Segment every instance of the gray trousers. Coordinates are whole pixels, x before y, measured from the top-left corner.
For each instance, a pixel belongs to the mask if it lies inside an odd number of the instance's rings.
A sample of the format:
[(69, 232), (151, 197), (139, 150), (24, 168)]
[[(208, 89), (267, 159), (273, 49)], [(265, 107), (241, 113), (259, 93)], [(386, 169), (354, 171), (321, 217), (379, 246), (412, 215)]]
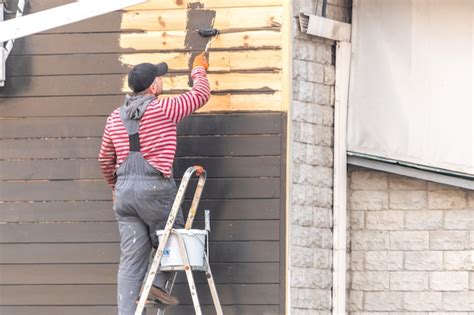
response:
[[(142, 283), (147, 272), (152, 248), (158, 248), (158, 240), (155, 230), (164, 229), (166, 222), (177, 192), (177, 188), (173, 178), (165, 178), (145, 160), (140, 152), (130, 152), (128, 157), (117, 171), (117, 181), (115, 189), (115, 197), (114, 210), (119, 229), (121, 254), (117, 278), (118, 282), (117, 295), (119, 315), (133, 315), (136, 308), (136, 303)], [(158, 272), (154, 281), (155, 286), (163, 288), (173, 273)], [(180, 208), (174, 227), (179, 228), (184, 227), (184, 218)]]

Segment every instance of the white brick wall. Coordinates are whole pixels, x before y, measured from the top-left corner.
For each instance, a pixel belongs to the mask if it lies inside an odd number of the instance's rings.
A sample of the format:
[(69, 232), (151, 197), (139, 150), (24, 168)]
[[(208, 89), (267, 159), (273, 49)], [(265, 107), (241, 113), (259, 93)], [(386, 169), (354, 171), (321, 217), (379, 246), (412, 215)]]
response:
[(351, 314), (380, 315), (410, 314), (425, 315), (474, 315), (474, 192), (406, 177), (360, 168), (351, 167), (349, 175), (350, 188), (348, 197), (350, 240), (349, 279), (348, 283), (349, 295), (348, 307)]
[[(332, 63), (334, 42), (300, 33), (295, 19), (292, 26), (293, 38), (292, 44), (293, 100), (290, 111), (291, 132), (289, 136), (291, 153), (291, 183), (289, 188), (291, 204), (288, 221), (290, 225), (289, 233), (290, 251), (290, 304), (291, 314), (308, 315), (331, 314), (332, 282), (332, 223), (333, 175), (334, 99), (335, 67)], [(350, 14), (351, 0), (329, 0), (327, 10), (328, 17), (349, 22)], [(294, 17), (301, 11), (321, 15), (321, 2), (310, 0), (292, 0)], [(388, 233), (384, 242), (389, 246)], [(388, 195), (385, 199), (385, 204), (388, 204)]]

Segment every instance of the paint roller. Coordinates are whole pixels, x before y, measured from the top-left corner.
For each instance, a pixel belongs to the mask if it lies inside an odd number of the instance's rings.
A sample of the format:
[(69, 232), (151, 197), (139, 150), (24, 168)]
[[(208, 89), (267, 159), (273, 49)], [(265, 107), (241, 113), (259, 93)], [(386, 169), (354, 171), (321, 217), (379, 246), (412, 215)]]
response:
[(199, 35), (206, 38), (212, 38), (207, 44), (204, 51), (207, 52), (210, 45), (217, 37), (219, 33), (219, 32), (217, 29), (213, 28), (202, 28), (198, 30)]

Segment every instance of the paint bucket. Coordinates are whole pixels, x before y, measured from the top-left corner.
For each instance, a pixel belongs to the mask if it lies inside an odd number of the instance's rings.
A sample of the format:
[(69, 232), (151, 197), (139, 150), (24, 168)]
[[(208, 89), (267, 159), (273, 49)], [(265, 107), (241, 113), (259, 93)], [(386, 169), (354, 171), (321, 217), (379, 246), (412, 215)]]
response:
[[(204, 230), (190, 229), (175, 229), (183, 238), (190, 265), (194, 267), (204, 267), (205, 251), (205, 247), (208, 231)], [(161, 262), (161, 266), (164, 267), (180, 266), (184, 265), (181, 255), (177, 236), (171, 233), (166, 246), (165, 247)], [(158, 230), (157, 233), (160, 243), (164, 233), (164, 230)]]

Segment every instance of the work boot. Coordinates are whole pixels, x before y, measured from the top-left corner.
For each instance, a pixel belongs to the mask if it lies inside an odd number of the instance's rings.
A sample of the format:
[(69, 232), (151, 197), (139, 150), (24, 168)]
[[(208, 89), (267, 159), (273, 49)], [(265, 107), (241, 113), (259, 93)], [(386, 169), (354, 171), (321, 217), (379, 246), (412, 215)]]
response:
[(152, 285), (150, 292), (150, 297), (155, 299), (159, 301), (164, 304), (171, 305), (175, 305), (179, 304), (179, 300), (175, 297), (170, 295), (166, 292), (160, 288), (153, 286)]

